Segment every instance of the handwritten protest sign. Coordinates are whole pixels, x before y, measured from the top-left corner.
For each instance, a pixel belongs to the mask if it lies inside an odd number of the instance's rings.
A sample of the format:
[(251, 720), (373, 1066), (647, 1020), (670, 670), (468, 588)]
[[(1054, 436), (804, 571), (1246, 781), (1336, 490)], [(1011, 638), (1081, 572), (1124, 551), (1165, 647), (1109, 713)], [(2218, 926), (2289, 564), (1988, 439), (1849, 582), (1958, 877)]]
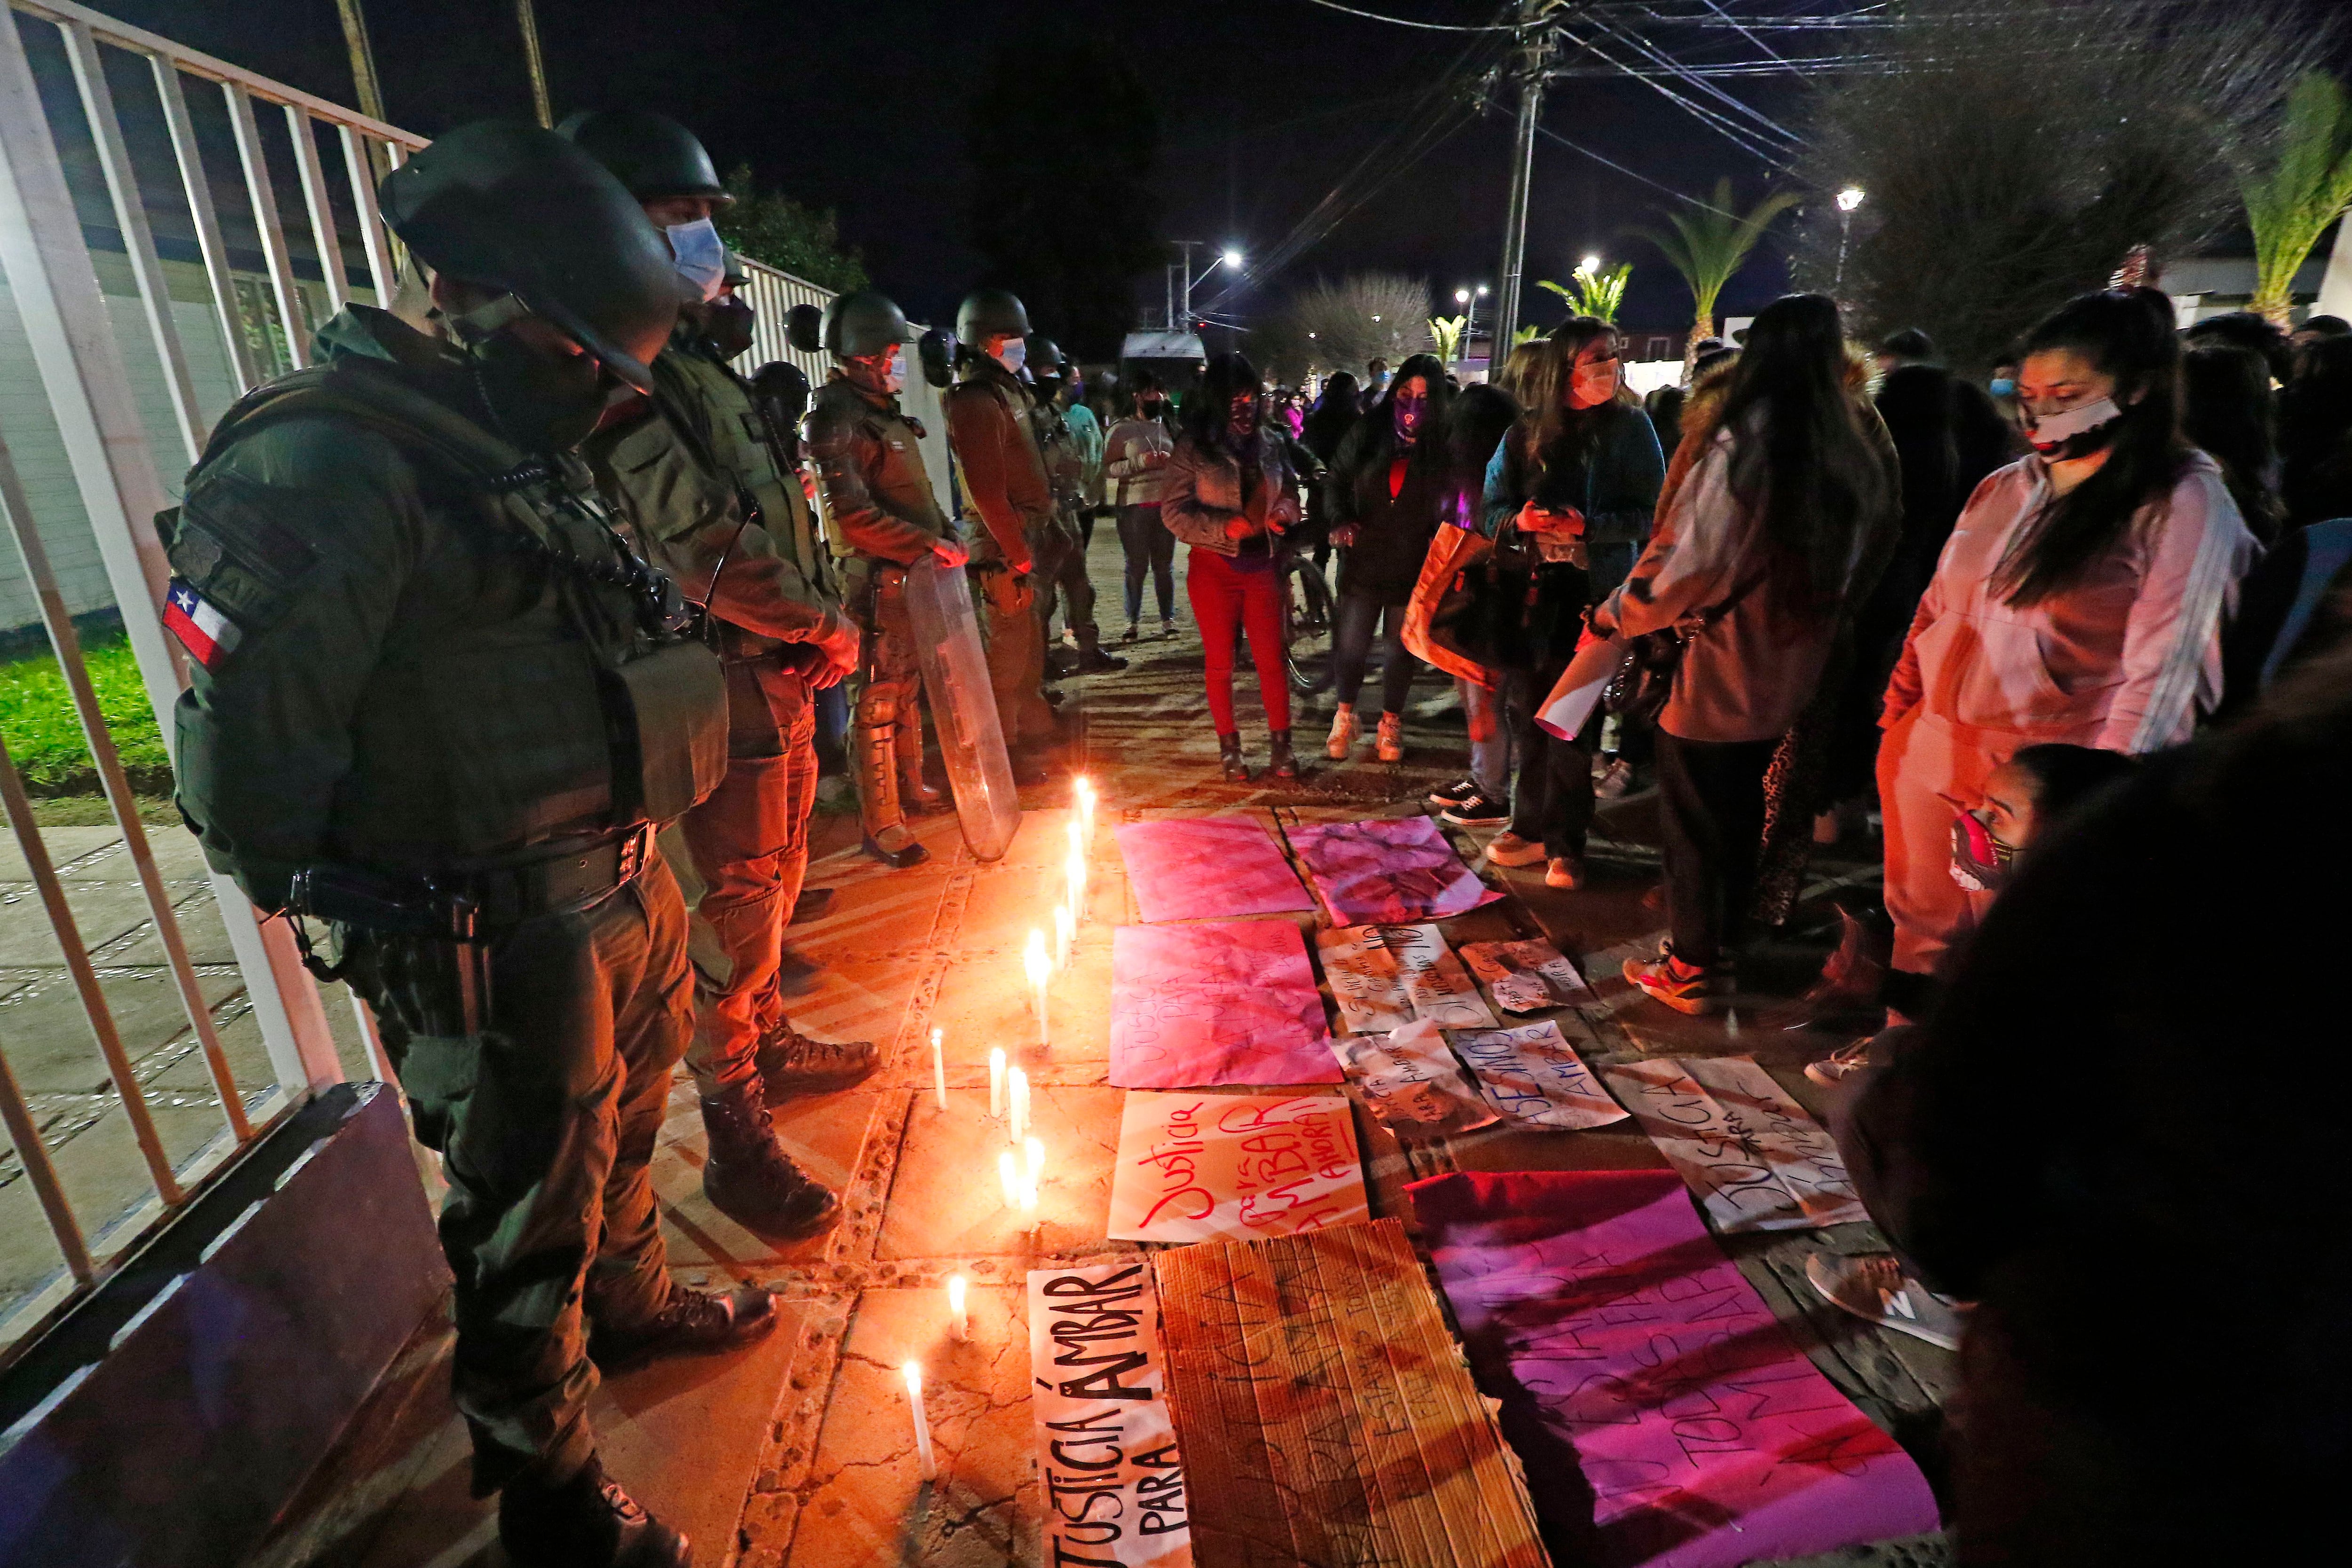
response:
[(1150, 922), (1215, 918), (1313, 910), (1315, 904), (1266, 826), (1252, 816), (1152, 820), (1119, 826), (1115, 833), (1141, 918)]
[(1477, 979), (1486, 983), (1497, 1005), (1508, 1013), (1526, 1014), (1573, 1003), (1590, 1003), (1595, 999), (1574, 965), (1546, 941), (1531, 940), (1516, 942), (1467, 943), (1461, 955)]
[(1439, 1027), (1433, 1022), (1419, 1019), (1384, 1036), (1350, 1036), (1334, 1042), (1333, 1049), (1369, 1106), (1382, 1123), (1401, 1134), (1425, 1136), (1467, 1131), (1495, 1123), (1498, 1115), (1465, 1080)]
[(1118, 1568), (1187, 1568), (1192, 1562), (1189, 1500), (1166, 1392), (1157, 1296), (1144, 1258), (1031, 1272), (1027, 1275), (1034, 1414), (1045, 1507), (1043, 1563), (1115, 1565)]
[(1299, 930), (1287, 921), (1223, 921), (1172, 926), (1122, 926), (1114, 932), (1109, 1081), (1116, 1086), (1160, 1088), (1338, 1082), (1341, 1077), (1328, 1050), (1329, 1038), (1312, 968)]
[(1717, 1568), (1816, 1553), (1936, 1528), (1936, 1500), (1910, 1457), (1847, 1400), (1788, 1339), (1769, 1308), (1707, 1234), (1674, 1174), (1656, 1171), (1448, 1174), (1409, 1186), (1437, 1271), (1486, 1386), (1503, 1394), (1506, 1428), (1532, 1477), (1559, 1476), (1572, 1460), (1587, 1485), (1538, 1485), (1534, 1501), (1553, 1536), (1580, 1545), (1576, 1560), (1607, 1568)]
[(1328, 928), (1317, 932), (1318, 952), (1347, 1029), (1356, 1033), (1387, 1033), (1420, 1017), (1449, 1029), (1495, 1027), (1496, 1020), (1434, 924)]
[(1136, 1092), (1126, 1096), (1107, 1235), (1115, 1239), (1187, 1242), (1277, 1236), (1362, 1221), (1369, 1214), (1349, 1101), (1341, 1096), (1232, 1096)]
[(1454, 1050), (1469, 1065), (1488, 1101), (1499, 1111), (1516, 1121), (1560, 1129), (1580, 1129), (1622, 1121), (1628, 1113), (1608, 1093), (1569, 1044), (1556, 1022), (1546, 1022), (1507, 1028), (1459, 1033), (1453, 1037)]
[(1790, 1100), (1762, 1068), (1748, 1058), (1640, 1059), (1603, 1068), (1607, 1082), (1690, 1187), (1718, 1230), (1727, 1233), (1817, 1227), (1867, 1218), (1829, 1133)]
[(1404, 923), (1460, 914), (1501, 897), (1465, 866), (1435, 823), (1425, 816), (1339, 824), (1310, 824), (1287, 828), (1287, 836), (1336, 922), (1346, 925)]

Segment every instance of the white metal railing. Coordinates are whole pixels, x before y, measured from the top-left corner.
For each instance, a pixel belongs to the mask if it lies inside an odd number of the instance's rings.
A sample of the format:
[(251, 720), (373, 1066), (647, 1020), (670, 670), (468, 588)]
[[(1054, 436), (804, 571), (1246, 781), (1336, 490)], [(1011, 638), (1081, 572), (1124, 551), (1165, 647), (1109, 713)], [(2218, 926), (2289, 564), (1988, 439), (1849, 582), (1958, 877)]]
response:
[[(45, 1288), (0, 1292), (1, 1344), (102, 1274), (152, 1215), (178, 1207), (194, 1181), (235, 1154), (277, 1113), (344, 1075), (322, 1003), (282, 922), (263, 922), (229, 879), (211, 875), (211, 889), (260, 1039), (268, 1079), (240, 1085), (201, 980), (169, 888), (99, 706), (47, 540), (88, 530), (163, 736), (185, 676), (161, 627), (160, 608), (169, 572), (149, 520), (170, 500), (159, 466), (191, 463), (225, 404), (278, 366), (304, 361), (315, 288), (331, 311), (355, 292), (343, 237), (358, 240), (361, 289), (388, 301), (397, 255), (374, 209), (373, 181), (424, 139), (71, 4), (13, 0), (0, 10), (0, 265), (54, 428), (14, 416), (0, 432), (0, 501), (87, 743), (220, 1119), (220, 1131), (192, 1157), (175, 1159), (151, 1104), (150, 1071), (135, 1056), (13, 761), (0, 742), (0, 799), (147, 1181), (145, 1194), (100, 1194), (113, 1212), (79, 1214), (32, 1099), (8, 1064), (11, 1015), (0, 1011), (0, 1114), (64, 1265)], [(60, 148), (88, 138), (138, 300), (135, 327), (110, 317), (85, 221), (101, 193), (73, 188)], [(200, 257), (209, 307), (194, 317), (178, 311), (153, 227), (160, 214), (185, 229)], [(28, 442), (61, 447), (79, 515), (55, 496), (45, 510), (27, 490), (14, 454)], [(271, 311), (254, 311), (223, 222), (219, 194), (234, 192), (250, 223)], [(39, 86), (59, 50), (76, 89), (83, 124), (65, 124), (44, 109)], [(207, 117), (191, 107), (209, 89), (236, 151), (236, 177), (223, 178), (205, 152)], [(152, 357), (169, 415), (161, 427), (143, 416), (129, 366)], [(125, 60), (143, 63), (153, 101), (121, 102)], [(226, 376), (198, 374), (190, 333), (218, 334), (206, 365), (226, 365)], [(131, 149), (162, 142), (171, 146), (173, 167), (142, 169)], [(289, 151), (297, 200), (282, 202), (276, 150)], [(265, 131), (267, 107), (282, 116), (282, 144)], [(320, 134), (331, 135), (339, 158), (320, 157)], [(126, 135), (130, 122), (165, 137)]]

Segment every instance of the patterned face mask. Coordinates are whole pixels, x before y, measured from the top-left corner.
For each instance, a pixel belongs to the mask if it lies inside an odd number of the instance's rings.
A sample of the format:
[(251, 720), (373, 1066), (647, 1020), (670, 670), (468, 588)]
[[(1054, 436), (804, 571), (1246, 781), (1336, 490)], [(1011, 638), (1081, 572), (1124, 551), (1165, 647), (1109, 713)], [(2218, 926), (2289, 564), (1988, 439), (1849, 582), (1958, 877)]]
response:
[(1952, 829), (1950, 874), (1957, 884), (1969, 891), (1990, 893), (1998, 891), (2011, 877), (2019, 850), (1997, 840), (1977, 812), (1957, 811)]

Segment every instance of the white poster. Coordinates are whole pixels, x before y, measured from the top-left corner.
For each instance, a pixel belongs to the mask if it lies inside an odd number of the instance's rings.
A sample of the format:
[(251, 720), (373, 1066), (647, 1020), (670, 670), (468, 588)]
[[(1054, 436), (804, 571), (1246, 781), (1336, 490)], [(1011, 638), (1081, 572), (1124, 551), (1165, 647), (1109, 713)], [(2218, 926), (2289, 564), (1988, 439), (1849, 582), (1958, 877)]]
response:
[(1453, 1037), (1454, 1050), (1469, 1065), (1488, 1101), (1502, 1114), (1518, 1121), (1570, 1131), (1622, 1121), (1628, 1114), (1592, 1075), (1553, 1021), (1500, 1029), (1461, 1033)]
[(1647, 1058), (1603, 1068), (1603, 1077), (1699, 1199), (1718, 1232), (1761, 1231), (1818, 1227), (1867, 1218), (1828, 1132), (1805, 1114), (1751, 1058)]
[(1486, 984), (1496, 1004), (1507, 1013), (1527, 1014), (1573, 1003), (1586, 1005), (1595, 1000), (1575, 966), (1549, 942), (1541, 940), (1465, 944), (1461, 955), (1473, 973)]
[(1418, 1019), (1433, 1022), (1442, 1028), (1492, 1028), (1497, 1022), (1436, 924), (1339, 927), (1318, 931), (1318, 952), (1348, 1032), (1385, 1035)]
[(1470, 1088), (1437, 1025), (1420, 1019), (1383, 1037), (1349, 1036), (1334, 1041), (1334, 1052), (1380, 1121), (1399, 1133), (1423, 1136), (1464, 1131), (1495, 1123), (1498, 1115)]
[(1044, 1510), (1043, 1563), (1116, 1565), (1119, 1568), (1190, 1568), (1189, 1501), (1166, 1394), (1159, 1313), (1150, 1268), (1139, 1256), (1123, 1261), (1032, 1271), (1027, 1275), (1034, 1420)]

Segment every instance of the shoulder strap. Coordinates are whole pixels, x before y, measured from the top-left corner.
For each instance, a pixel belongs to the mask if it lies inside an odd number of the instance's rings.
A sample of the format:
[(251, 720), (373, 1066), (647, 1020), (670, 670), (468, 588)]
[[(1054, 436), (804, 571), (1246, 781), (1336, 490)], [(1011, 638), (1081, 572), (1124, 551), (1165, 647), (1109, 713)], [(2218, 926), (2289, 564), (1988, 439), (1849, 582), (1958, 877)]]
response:
[(286, 418), (324, 414), (345, 417), (373, 428), (411, 451), (418, 452), (470, 481), (488, 483), (527, 465), (526, 454), (468, 418), (364, 360), (346, 360), (294, 372), (253, 389), (228, 410), (215, 426), (195, 468), (200, 472), (236, 439)]

